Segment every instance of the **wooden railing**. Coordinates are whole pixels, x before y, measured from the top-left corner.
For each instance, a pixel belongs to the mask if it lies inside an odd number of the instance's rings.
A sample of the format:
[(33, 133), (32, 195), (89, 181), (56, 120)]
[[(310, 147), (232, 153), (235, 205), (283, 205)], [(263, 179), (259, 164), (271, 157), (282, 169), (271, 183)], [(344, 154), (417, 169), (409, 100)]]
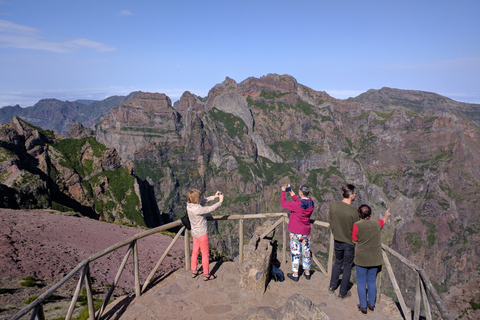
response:
[[(119, 281), (129, 257), (133, 251), (134, 283), (135, 296), (139, 297), (145, 290), (165, 258), (182, 233), (185, 232), (185, 269), (190, 270), (190, 241), (189, 232), (182, 226), (151, 271), (144, 284), (140, 284), (137, 240), (167, 230), (181, 226), (182, 222), (179, 220), (139, 233), (128, 239), (111, 246), (103, 251), (99, 252), (84, 260), (74, 268), (71, 272), (31, 303), (14, 315), (10, 320), (20, 319), (31, 311), (31, 320), (36, 318), (44, 320), (43, 302), (58, 289), (79, 272), (81, 274), (66, 315), (65, 320), (70, 320), (82, 287), (85, 283), (90, 320), (100, 319)], [(406, 305), (396, 279), (388, 257), (387, 252), (417, 273), (416, 291), (414, 313), (414, 319), (420, 319), (421, 303), (423, 299), (424, 310), (427, 320), (432, 319), (428, 295), (432, 298), (443, 319), (453, 319), (449, 314), (435, 289), (432, 285), (424, 270), (419, 268), (407, 259), (389, 247), (383, 245), (382, 253), (387, 271), (396, 295), (405, 318), (410, 318), (411, 311)], [(92, 284), (89, 267), (89, 263), (128, 245), (128, 249), (100, 309), (96, 313), (94, 308)], [(287, 249), (287, 227), (289, 219), (287, 213), (257, 213), (259, 214), (239, 215), (207, 216), (207, 220), (238, 220), (239, 244), (239, 265), (243, 264), (244, 220), (253, 219), (277, 219), (259, 238), (265, 238), (269, 233), (282, 224), (282, 263), (287, 262), (286, 247)], [(330, 231), (329, 252), (327, 266), (327, 271), (312, 253), (312, 259), (321, 272), (329, 279), (332, 271), (334, 251), (334, 239)], [(380, 302), (381, 286), (381, 272), (377, 276), (377, 301)], [(321, 221), (311, 220), (312, 225), (329, 229), (329, 224)]]

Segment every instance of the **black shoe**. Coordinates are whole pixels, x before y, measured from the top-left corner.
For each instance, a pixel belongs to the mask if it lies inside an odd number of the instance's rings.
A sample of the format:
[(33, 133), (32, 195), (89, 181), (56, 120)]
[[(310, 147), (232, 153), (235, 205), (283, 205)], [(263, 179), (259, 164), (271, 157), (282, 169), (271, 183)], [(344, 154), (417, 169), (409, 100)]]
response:
[(375, 308), (375, 306), (370, 306), (372, 305), (367, 304), (367, 308), (371, 311), (373, 312)]
[(311, 273), (309, 274), (304, 274), (306, 273), (302, 274), (305, 276), (306, 280), (310, 280), (311, 278)]
[(329, 286), (328, 293), (333, 294), (334, 294), (334, 293), (336, 289), (337, 288), (330, 287)]
[(292, 274), (294, 273), (287, 273), (287, 277), (291, 279), (296, 282), (298, 282), (299, 278), (299, 276), (296, 276), (296, 277)]
[(340, 294), (337, 296), (341, 299), (344, 299), (351, 296), (351, 292), (349, 291), (345, 294)]

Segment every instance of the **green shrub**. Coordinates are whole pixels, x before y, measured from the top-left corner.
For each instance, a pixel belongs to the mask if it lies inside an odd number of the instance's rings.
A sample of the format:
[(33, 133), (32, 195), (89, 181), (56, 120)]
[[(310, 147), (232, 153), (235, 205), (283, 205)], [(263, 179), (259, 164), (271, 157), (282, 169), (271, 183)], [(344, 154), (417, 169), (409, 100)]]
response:
[(260, 93), (260, 97), (267, 99), (273, 99), (280, 98), (290, 93), (288, 92), (281, 93), (267, 92), (263, 91)]
[(27, 276), (21, 279), (23, 280), (20, 281), (20, 285), (24, 287), (35, 287), (33, 286), (37, 285), (37, 281), (38, 281), (35, 277), (31, 276)]
[[(313, 112), (314, 108), (315, 107), (310, 104), (304, 101), (301, 101), (295, 105), (296, 107), (297, 108), (303, 111), (306, 115), (311, 115)], [(316, 117), (316, 114), (315, 115)]]
[(29, 304), (38, 298), (38, 296), (34, 295), (34, 296), (29, 297), (23, 302), (27, 305)]
[[(82, 310), (78, 316), (74, 318), (71, 319), (73, 320), (85, 320), (89, 319), (89, 314), (88, 305), (86, 305)], [(94, 300), (94, 307), (95, 311), (99, 310), (103, 303), (103, 301), (101, 300)]]
[(329, 116), (322, 116), (321, 120), (322, 124), (324, 122), (330, 121), (333, 122), (332, 118)]
[(217, 121), (223, 123), (228, 135), (233, 139), (237, 136), (240, 138), (242, 137), (244, 133), (247, 133), (247, 129), (242, 119), (232, 114), (226, 113), (222, 111), (215, 108), (212, 108), (209, 112), (210, 116)]
[(476, 303), (473, 299), (473, 297), (469, 302), (469, 303), (471, 306), (473, 310), (480, 310), (480, 303)]

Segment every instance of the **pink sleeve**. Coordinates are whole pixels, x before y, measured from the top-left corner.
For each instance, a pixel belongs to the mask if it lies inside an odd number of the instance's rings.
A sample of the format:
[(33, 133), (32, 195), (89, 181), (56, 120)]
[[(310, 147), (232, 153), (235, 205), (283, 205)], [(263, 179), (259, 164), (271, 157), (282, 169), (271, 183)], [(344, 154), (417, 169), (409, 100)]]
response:
[(294, 202), (288, 201), (286, 201), (286, 198), (285, 191), (282, 191), (281, 194), (281, 206), (286, 209), (290, 210), (294, 210), (295, 208)]
[(377, 219), (380, 225), (381, 229), (383, 229), (384, 224), (384, 220), (382, 219)]
[(357, 237), (358, 233), (358, 229), (356, 224), (353, 224), (352, 237), (352, 239), (355, 243), (358, 239)]

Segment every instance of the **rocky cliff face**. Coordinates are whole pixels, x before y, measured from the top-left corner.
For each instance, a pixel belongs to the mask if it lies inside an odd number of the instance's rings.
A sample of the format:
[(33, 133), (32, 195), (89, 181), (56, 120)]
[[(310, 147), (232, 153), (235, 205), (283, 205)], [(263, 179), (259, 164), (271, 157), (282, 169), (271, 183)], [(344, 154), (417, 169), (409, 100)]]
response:
[[(75, 211), (91, 218), (129, 223), (139, 225), (160, 225), (158, 212), (142, 211), (141, 200), (145, 199), (140, 192), (141, 186), (146, 183), (136, 179), (127, 166), (122, 166), (121, 159), (114, 148), (107, 148), (88, 135), (80, 139), (65, 139), (51, 131), (47, 131), (29, 124), (14, 116), (11, 122), (0, 127), (0, 186), (2, 193), (0, 200), (0, 207), (29, 209), (48, 208), (64, 211)], [(76, 129), (72, 131), (84, 136), (85, 128), (77, 124)]]
[[(427, 271), (440, 292), (445, 292), (449, 286), (478, 277), (480, 218), (476, 207), (480, 183), (480, 139), (478, 121), (480, 106), (456, 102), (432, 93), (391, 89), (370, 90), (357, 98), (341, 101), (297, 83), (295, 79), (287, 75), (271, 74), (260, 78), (249, 78), (240, 83), (228, 78), (210, 90), (208, 96), (201, 98), (186, 91), (174, 108), (165, 95), (144, 93), (103, 118), (96, 128), (96, 137), (101, 142), (118, 149), (123, 159), (133, 160), (135, 173), (153, 184), (160, 211), (173, 217), (184, 212), (187, 189), (197, 188), (209, 195), (220, 189), (226, 194), (226, 201), (218, 213), (246, 213), (283, 211), (279, 204), (279, 187), (285, 183), (310, 185), (316, 204), (314, 218), (326, 220), (329, 204), (340, 197), (340, 185), (353, 182), (360, 190), (356, 205), (366, 203), (372, 206), (376, 216), (380, 218), (387, 205), (393, 213), (393, 221), (384, 232), (384, 241)], [(225, 248), (237, 246), (233, 227), (225, 223), (217, 239)], [(327, 250), (321, 243), (327, 236), (321, 233), (315, 235), (320, 257)]]

